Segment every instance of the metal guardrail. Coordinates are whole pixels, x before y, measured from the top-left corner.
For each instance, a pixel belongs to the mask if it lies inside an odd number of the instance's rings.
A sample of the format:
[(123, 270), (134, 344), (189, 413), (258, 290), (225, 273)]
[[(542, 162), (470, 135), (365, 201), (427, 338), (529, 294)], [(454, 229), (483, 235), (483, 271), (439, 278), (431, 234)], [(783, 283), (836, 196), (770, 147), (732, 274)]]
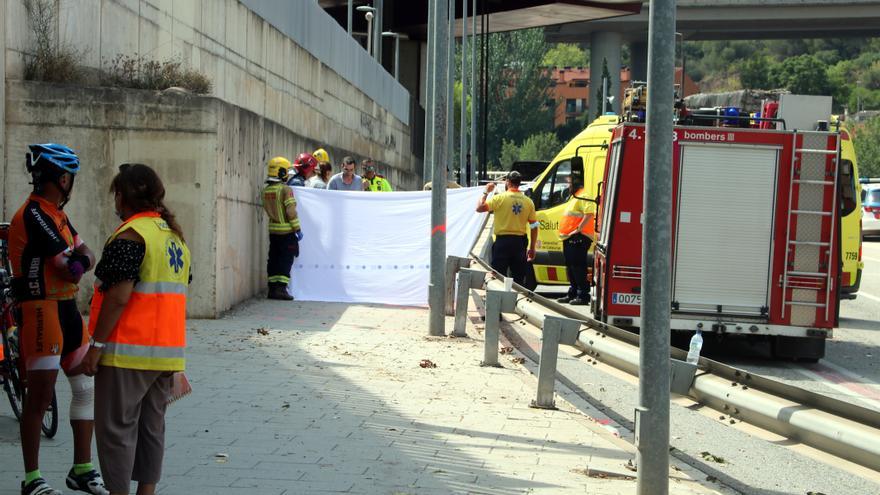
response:
[[(696, 401), (740, 420), (745, 421), (880, 472), (880, 412), (852, 404), (748, 372), (701, 356), (699, 363), (699, 369), (687, 396)], [(580, 331), (575, 346), (598, 360), (636, 376), (639, 374), (639, 335), (591, 318), (515, 284), (513, 289), (520, 294), (516, 304), (516, 312), (540, 329), (547, 316), (559, 316), (579, 321), (586, 329)], [(480, 258), (472, 253), (475, 261), (496, 278), (486, 283), (486, 290), (503, 290), (499, 275)], [(684, 359), (687, 352), (673, 347), (670, 352), (671, 358)]]

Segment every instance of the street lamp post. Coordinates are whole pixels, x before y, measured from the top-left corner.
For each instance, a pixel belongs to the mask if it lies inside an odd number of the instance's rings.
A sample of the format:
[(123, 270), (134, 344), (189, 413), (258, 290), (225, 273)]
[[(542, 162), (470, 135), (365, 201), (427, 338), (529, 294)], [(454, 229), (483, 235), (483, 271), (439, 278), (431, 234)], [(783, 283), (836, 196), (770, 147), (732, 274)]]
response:
[(399, 81), (399, 46), (401, 38), (408, 39), (406, 35), (398, 33), (391, 31), (387, 31), (382, 33), (382, 37), (393, 37), (395, 40), (394, 70), (394, 79)]
[(375, 13), (376, 9), (372, 7), (368, 6), (358, 6), (356, 9), (361, 12), (365, 12), (365, 18), (367, 22), (367, 41), (366, 48), (369, 55), (373, 57), (373, 49), (372, 45), (373, 35), (373, 30), (372, 23)]

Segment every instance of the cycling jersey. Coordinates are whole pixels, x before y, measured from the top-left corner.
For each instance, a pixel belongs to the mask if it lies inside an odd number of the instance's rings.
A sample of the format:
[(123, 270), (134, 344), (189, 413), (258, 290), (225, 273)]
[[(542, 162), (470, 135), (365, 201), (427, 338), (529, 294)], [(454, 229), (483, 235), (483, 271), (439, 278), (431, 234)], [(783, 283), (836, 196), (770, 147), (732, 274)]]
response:
[(15, 298), (20, 302), (31, 300), (65, 300), (74, 298), (78, 289), (76, 284), (64, 279), (51, 259), (67, 250), (72, 250), (81, 244), (76, 231), (69, 221), (66, 214), (54, 204), (35, 194), (31, 194), (27, 201), (16, 213), (12, 219), (9, 234), (9, 256), (14, 278), (13, 285)]

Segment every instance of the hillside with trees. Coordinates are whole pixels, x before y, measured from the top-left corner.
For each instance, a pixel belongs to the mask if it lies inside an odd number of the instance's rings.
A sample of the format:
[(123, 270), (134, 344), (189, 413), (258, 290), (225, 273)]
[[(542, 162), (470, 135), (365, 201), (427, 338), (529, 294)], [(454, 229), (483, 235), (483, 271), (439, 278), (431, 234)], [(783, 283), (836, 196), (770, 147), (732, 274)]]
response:
[[(686, 72), (706, 93), (747, 89), (784, 89), (801, 94), (831, 95), (834, 100), (834, 111), (840, 114), (849, 113), (851, 117), (847, 125), (854, 134), (862, 176), (880, 177), (880, 117), (856, 122), (852, 114), (880, 111), (880, 39), (845, 39), (724, 41), (686, 41), (682, 47)], [(514, 157), (549, 160), (553, 156), (542, 156), (558, 149), (587, 124), (576, 122), (557, 128), (553, 127), (553, 102), (547, 100), (551, 84), (548, 68), (589, 66), (589, 51), (572, 44), (547, 44), (540, 29), (490, 34), (488, 159), (495, 169)], [(628, 63), (628, 51), (623, 49), (623, 65)], [(550, 139), (547, 133), (555, 134), (556, 140)]]

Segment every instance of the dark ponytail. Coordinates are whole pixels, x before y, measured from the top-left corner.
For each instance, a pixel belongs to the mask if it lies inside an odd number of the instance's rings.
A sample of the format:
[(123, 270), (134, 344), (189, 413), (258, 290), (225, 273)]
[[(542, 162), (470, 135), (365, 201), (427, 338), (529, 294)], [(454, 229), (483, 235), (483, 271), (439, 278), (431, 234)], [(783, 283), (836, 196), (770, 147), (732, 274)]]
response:
[(145, 164), (124, 164), (119, 166), (119, 171), (111, 183), (110, 191), (121, 195), (122, 204), (136, 213), (151, 211), (157, 212), (175, 234), (184, 240), (183, 232), (174, 215), (164, 204), (165, 190), (163, 183), (154, 170)]

